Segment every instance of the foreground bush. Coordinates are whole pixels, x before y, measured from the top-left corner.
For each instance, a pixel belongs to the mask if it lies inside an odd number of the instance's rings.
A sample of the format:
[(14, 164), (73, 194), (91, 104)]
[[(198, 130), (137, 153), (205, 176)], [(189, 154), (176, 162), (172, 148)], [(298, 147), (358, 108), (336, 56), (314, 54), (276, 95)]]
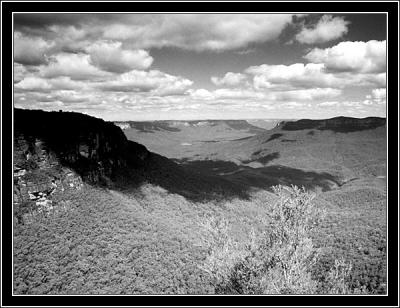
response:
[(320, 250), (314, 247), (310, 235), (311, 231), (320, 224), (324, 217), (323, 212), (314, 206), (312, 202), (314, 195), (294, 186), (290, 187), (276, 186), (273, 190), (278, 197), (278, 201), (271, 206), (269, 217), (263, 218), (264, 230), (258, 233), (253, 230), (251, 234), (249, 243), (241, 245), (230, 237), (228, 224), (224, 219), (218, 220), (210, 218), (202, 224), (208, 231), (209, 236), (206, 240), (209, 250), (208, 258), (202, 268), (212, 277), (215, 293), (226, 294), (306, 294), (329, 293), (338, 294), (361, 293), (363, 290), (349, 290), (348, 281), (350, 276), (351, 266), (343, 261), (337, 261), (332, 269), (328, 273), (323, 286), (311, 276), (312, 269), (320, 257)]

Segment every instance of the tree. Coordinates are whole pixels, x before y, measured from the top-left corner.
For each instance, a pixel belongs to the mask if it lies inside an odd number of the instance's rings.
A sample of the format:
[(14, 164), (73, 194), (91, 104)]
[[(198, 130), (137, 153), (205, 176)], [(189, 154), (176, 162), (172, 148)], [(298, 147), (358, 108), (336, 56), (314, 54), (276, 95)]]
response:
[[(211, 277), (216, 293), (231, 294), (314, 294), (319, 292), (320, 288), (317, 281), (313, 280), (311, 272), (319, 257), (320, 250), (313, 246), (312, 240), (310, 235), (312, 230), (320, 224), (324, 216), (324, 212), (316, 207), (312, 201), (315, 195), (295, 186), (287, 187), (280, 185), (272, 188), (278, 198), (276, 202), (270, 206), (268, 217), (263, 218), (264, 230), (259, 233), (252, 231), (249, 244), (241, 245), (233, 240), (229, 234), (229, 226), (225, 219), (208, 218), (203, 224), (208, 234), (206, 242), (209, 248), (208, 258), (202, 267)], [(327, 282), (329, 286), (328, 293), (351, 293), (346, 284), (346, 280), (349, 276), (351, 267), (342, 262), (335, 263), (335, 267), (329, 272)]]

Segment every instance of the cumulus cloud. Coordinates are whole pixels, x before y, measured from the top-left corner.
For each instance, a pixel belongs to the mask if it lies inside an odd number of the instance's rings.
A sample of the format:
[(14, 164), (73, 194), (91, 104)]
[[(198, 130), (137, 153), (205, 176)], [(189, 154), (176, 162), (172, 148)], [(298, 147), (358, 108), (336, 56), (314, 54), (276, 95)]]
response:
[(39, 37), (30, 37), (26, 36), (21, 33), (16, 31), (14, 34), (14, 61), (21, 64), (26, 65), (38, 65), (46, 63), (46, 55), (49, 50), (54, 46), (54, 42), (49, 42)]
[(324, 107), (329, 106), (327, 107), (336, 106), (340, 104), (340, 102), (336, 101), (325, 101), (327, 102), (322, 102), (317, 104), (317, 106), (321, 106)]
[(293, 101), (292, 102), (288, 102), (280, 104), (279, 107), (290, 108), (288, 109), (301, 107), (306, 106), (308, 106), (304, 103), (301, 103)]
[(290, 65), (272, 65), (264, 64), (257, 66), (252, 66), (246, 69), (244, 73), (251, 76), (254, 88), (261, 90), (277, 91), (316, 88), (343, 88), (351, 86), (360, 87), (386, 87), (386, 73), (356, 72), (346, 72), (329, 70), (326, 63), (295, 63)]
[(101, 41), (90, 45), (87, 49), (90, 55), (90, 59), (92, 64), (106, 71), (117, 73), (123, 73), (135, 69), (146, 69), (150, 67), (153, 61), (153, 59), (147, 51), (141, 49), (135, 50), (128, 50), (122, 49), (122, 42), (113, 42)]
[(331, 98), (339, 96), (342, 92), (341, 90), (332, 88), (312, 88), (308, 89), (305, 89), (289, 91), (271, 93), (270, 96), (272, 99), (280, 101), (311, 101), (323, 99)]
[(345, 81), (347, 77), (348, 83), (348, 85), (362, 86), (373, 87), (386, 87), (386, 73), (375, 74), (371, 73), (365, 74), (360, 74), (348, 73), (343, 75), (343, 80)]
[(370, 105), (375, 104), (381, 105), (386, 104), (386, 88), (376, 88), (378, 89), (373, 89), (371, 92), (371, 94), (366, 95), (366, 98), (363, 103), (366, 105)]
[(343, 106), (350, 107), (359, 107), (361, 106), (361, 102), (357, 101), (345, 101), (341, 102), (342, 107)]
[(322, 43), (340, 38), (341, 37), (348, 32), (348, 28), (349, 22), (342, 17), (334, 17), (331, 15), (323, 15), (317, 24), (312, 27), (303, 27), (302, 29), (295, 37), (296, 40), (301, 43), (310, 44)]
[(51, 84), (48, 81), (41, 78), (31, 76), (23, 79), (14, 85), (14, 88), (22, 90), (33, 91), (44, 91), (48, 90), (52, 88)]
[(264, 93), (254, 91), (250, 90), (244, 90), (222, 89), (218, 89), (214, 91), (214, 96), (218, 99), (261, 99), (265, 97)]
[(64, 105), (81, 103), (87, 104), (93, 101), (93, 94), (88, 93), (84, 93), (80, 91), (70, 90), (60, 90), (52, 93), (51, 100), (61, 101)]
[(103, 35), (105, 38), (118, 40), (129, 40), (132, 44), (142, 48), (146, 48), (177, 47), (189, 50), (204, 51), (204, 50), (217, 51), (231, 50), (246, 47), (251, 43), (257, 43), (269, 41), (278, 37), (282, 31), (292, 20), (292, 15), (287, 14), (188, 14), (157, 14), (139, 18), (136, 16), (132, 15), (130, 20), (126, 20), (122, 23), (116, 23), (108, 27), (104, 28)]
[(212, 91), (204, 90), (206, 89), (188, 90), (192, 98), (213, 101), (222, 99), (235, 100), (250, 100), (261, 101), (278, 102), (301, 101), (312, 101), (316, 100), (337, 97), (343, 92), (339, 89), (327, 88), (313, 88), (307, 89), (285, 91), (258, 91), (254, 89), (219, 89)]
[(372, 98), (372, 95), (367, 95), (365, 100), (353, 101), (346, 100), (342, 101), (329, 101), (318, 103), (317, 102), (316, 107), (321, 107), (325, 109), (332, 109), (340, 110), (344, 112), (348, 111), (348, 107), (352, 107), (356, 110), (362, 111), (365, 112), (368, 110), (364, 108), (373, 108), (377, 107), (380, 108), (386, 103), (386, 99), (384, 97), (376, 98)]
[(73, 80), (69, 77), (63, 76), (52, 78), (46, 78), (34, 75), (30, 75), (23, 78), (22, 81), (24, 80), (28, 80), (33, 78), (39, 82), (49, 84), (51, 88), (51, 89), (58, 90), (86, 90), (90, 89), (90, 87), (91, 83), (83, 80)]
[(252, 66), (245, 70), (246, 73), (253, 75), (253, 83), (256, 88), (261, 89), (289, 89), (316, 87), (333, 87), (340, 86), (342, 83), (333, 75), (325, 72), (325, 64), (316, 64), (312, 63), (306, 64), (300, 63), (296, 63), (291, 65), (269, 65), (265, 64), (258, 66)]
[[(123, 41), (136, 49), (143, 49), (169, 47), (177, 47), (189, 50), (204, 51), (221, 51), (246, 48), (249, 44), (266, 42), (276, 39), (285, 27), (292, 22), (292, 14), (124, 14), (80, 14), (79, 16), (54, 14), (35, 14), (35, 17), (19, 14), (15, 19), (16, 28), (27, 33), (42, 31), (42, 34), (51, 37), (54, 29), (66, 34), (66, 38), (75, 37), (79, 40), (88, 39), (95, 36), (105, 40)], [(63, 44), (61, 40), (58, 44)]]
[(222, 78), (216, 77), (215, 76), (211, 77), (211, 80), (215, 85), (220, 86), (237, 86), (241, 84), (246, 80), (247, 76), (243, 74), (239, 73), (237, 73), (227, 72)]
[(84, 90), (89, 88), (90, 84), (90, 83), (86, 82), (83, 80), (72, 80), (70, 77), (66, 76), (61, 76), (55, 78), (47, 79), (47, 81), (51, 84), (53, 89), (62, 90)]
[(134, 70), (129, 72), (122, 74), (115, 78), (96, 83), (96, 87), (104, 91), (125, 92), (152, 92), (152, 94), (156, 94), (161, 96), (176, 95), (183, 95), (189, 87), (194, 83), (189, 80), (179, 76), (170, 75), (157, 70), (145, 71)]
[(21, 64), (14, 62), (13, 72), (14, 76), (14, 83), (16, 83), (20, 81), (29, 74), (29, 72), (25, 66)]
[(305, 58), (311, 62), (316, 63), (324, 63), (327, 69), (332, 71), (347, 72), (345, 71), (368, 73), (382, 73), (386, 71), (386, 41), (380, 41), (372, 40), (367, 42), (357, 41), (350, 41), (342, 42), (332, 47), (324, 49), (315, 48), (305, 55)]
[(38, 76), (33, 75), (29, 75), (24, 77), (13, 85), (18, 92), (30, 91), (45, 92), (47, 93), (50, 90), (54, 91), (59, 90), (77, 90), (75, 91), (90, 90), (90, 83), (79, 81), (72, 80), (68, 77), (63, 76), (49, 79)]
[(357, 107), (361, 106), (361, 102), (357, 101), (327, 101), (325, 102), (317, 103), (316, 106), (319, 107), (327, 107), (329, 108), (334, 107), (338, 108), (347, 107)]
[(79, 80), (92, 79), (98, 77), (103, 77), (108, 74), (100, 70), (94, 66), (90, 62), (90, 56), (86, 54), (60, 53), (52, 56), (49, 60), (48, 65), (41, 67), (40, 73), (43, 77), (48, 78), (52, 78), (61, 76), (65, 76), (69, 77), (74, 80)]
[(376, 89), (372, 90), (372, 98), (375, 99), (386, 99), (386, 88), (378, 88), (380, 89)]
[(190, 94), (191, 98), (203, 100), (207, 100), (216, 103), (218, 102), (215, 100), (227, 100), (225, 99), (231, 100), (254, 99), (262, 99), (266, 97), (264, 93), (255, 91), (251, 89), (233, 89), (223, 88), (211, 91), (204, 89), (197, 89), (195, 90), (191, 89), (187, 92)]
[(191, 98), (205, 100), (210, 100), (214, 99), (214, 97), (213, 92), (205, 89), (189, 89), (188, 92), (190, 94)]
[(41, 31), (43, 35), (52, 36), (52, 31), (47, 31), (52, 27), (58, 27), (58, 30), (69, 28), (68, 37), (74, 36), (82, 40), (95, 36), (104, 40), (122, 41), (136, 49), (144, 49), (168, 47), (177, 47), (189, 50), (202, 51), (222, 51), (247, 48), (249, 44), (266, 42), (276, 39), (287, 25), (292, 22), (292, 14), (123, 14), (82, 14), (78, 16), (69, 15), (65, 16), (58, 14), (37, 14), (33, 16), (19, 14), (15, 19), (16, 29), (30, 33), (34, 30)]

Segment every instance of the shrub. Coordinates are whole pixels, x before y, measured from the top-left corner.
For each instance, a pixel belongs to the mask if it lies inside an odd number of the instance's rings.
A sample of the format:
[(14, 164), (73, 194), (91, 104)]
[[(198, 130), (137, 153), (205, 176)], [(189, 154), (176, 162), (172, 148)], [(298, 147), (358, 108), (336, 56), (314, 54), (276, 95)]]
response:
[(359, 281), (357, 287), (351, 288), (350, 283), (350, 279), (352, 271), (352, 263), (346, 263), (343, 258), (339, 260), (336, 259), (334, 265), (330, 270), (327, 275), (325, 285), (323, 286), (326, 291), (330, 294), (368, 294), (366, 287), (364, 286), (360, 287)]
[(270, 206), (270, 215), (263, 219), (265, 229), (258, 234), (253, 230), (251, 234), (249, 243), (241, 245), (233, 240), (229, 234), (229, 227), (226, 221), (211, 218), (202, 225), (206, 227), (208, 237), (206, 242), (209, 249), (208, 256), (202, 268), (211, 276), (214, 287), (215, 293), (232, 294), (312, 294), (324, 292), (337, 294), (352, 293), (347, 284), (351, 269), (344, 261), (337, 262), (328, 274), (325, 285), (321, 287), (317, 281), (312, 279), (311, 272), (319, 257), (320, 250), (314, 247), (309, 233), (322, 222), (324, 215), (323, 211), (315, 207), (312, 202), (314, 195), (294, 186), (290, 187), (276, 186), (273, 190), (279, 199)]
[[(227, 220), (223, 219), (217, 219), (212, 216), (208, 216), (201, 224), (207, 233), (207, 237), (203, 238), (209, 252), (207, 259), (204, 265), (199, 267), (210, 275), (213, 279), (213, 283), (217, 288), (229, 283), (227, 277), (229, 277), (231, 271), (237, 262), (243, 258), (243, 254), (240, 249), (237, 242), (232, 239), (229, 235), (229, 228)], [(234, 290), (234, 288), (227, 285), (223, 287)]]

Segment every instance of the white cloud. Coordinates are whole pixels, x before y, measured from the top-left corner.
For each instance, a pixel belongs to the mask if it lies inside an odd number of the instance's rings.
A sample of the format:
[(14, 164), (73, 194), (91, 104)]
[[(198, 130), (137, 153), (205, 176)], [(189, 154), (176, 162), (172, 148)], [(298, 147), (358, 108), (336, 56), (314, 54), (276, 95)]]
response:
[(372, 97), (373, 99), (377, 99), (381, 100), (382, 99), (386, 99), (386, 88), (380, 88), (372, 90)]
[(361, 106), (361, 102), (357, 101), (345, 101), (341, 102), (342, 107), (343, 106), (350, 107), (357, 107)]
[(368, 73), (382, 73), (386, 71), (386, 41), (380, 41), (372, 40), (367, 42), (356, 41), (354, 42), (350, 41), (342, 42), (332, 47), (324, 49), (315, 48), (305, 55), (305, 58), (311, 62), (316, 63), (324, 63), (328, 70), (337, 71), (344, 71)]
[(266, 97), (264, 93), (255, 91), (251, 89), (232, 89), (222, 88), (213, 91), (209, 91), (205, 89), (195, 89), (197, 90), (190, 89), (188, 92), (193, 99), (198, 99), (203, 100), (210, 101), (214, 104), (220, 102), (220, 100), (241, 100), (252, 99), (257, 100), (262, 99)]
[(374, 74), (370, 73), (366, 74), (350, 74), (348, 73), (343, 76), (344, 81), (347, 78), (349, 85), (359, 86), (378, 87), (386, 87), (386, 73)]
[(215, 98), (218, 99), (261, 99), (265, 97), (265, 94), (261, 92), (257, 92), (252, 90), (245, 90), (239, 89), (241, 90), (235, 89), (218, 89), (213, 92)]
[(342, 101), (332, 101), (322, 102), (315, 105), (318, 107), (334, 107), (343, 112), (346, 112), (348, 109), (348, 107), (353, 107), (357, 109), (364, 108), (369, 108), (385, 104), (385, 100), (377, 99), (371, 99), (371, 95), (367, 95), (367, 99), (366, 99), (362, 101), (350, 101), (346, 100)]
[(305, 89), (289, 91), (278, 92), (274, 92), (269, 95), (270, 98), (275, 100), (282, 101), (311, 101), (323, 99), (331, 98), (339, 96), (342, 92), (341, 90), (332, 88), (311, 88), (309, 89)]
[(29, 72), (25, 66), (21, 64), (14, 62), (13, 75), (14, 73), (14, 83), (16, 83), (22, 80), (25, 76), (29, 75)]
[(247, 89), (219, 89), (212, 91), (204, 90), (206, 89), (189, 90), (190, 98), (196, 101), (202, 101), (209, 105), (235, 105), (245, 107), (260, 107), (271, 104), (279, 104), (279, 106), (283, 106), (296, 107), (305, 106), (305, 103), (339, 96), (341, 94), (341, 90), (330, 88), (316, 88), (286, 91), (261, 91), (249, 88)]
[(49, 89), (54, 90), (88, 90), (90, 87), (90, 83), (81, 81), (76, 81), (64, 76), (47, 79), (42, 77), (33, 75), (27, 75), (17, 82), (17, 80), (14, 87), (20, 91), (43, 91), (48, 92)]
[(52, 56), (49, 60), (49, 64), (46, 66), (42, 66), (40, 73), (42, 77), (48, 78), (52, 78), (61, 76), (65, 76), (69, 77), (74, 80), (79, 80), (92, 79), (98, 77), (102, 77), (107, 76), (107, 73), (100, 70), (94, 66), (90, 62), (90, 56), (86, 54), (60, 53)]
[(44, 91), (48, 90), (52, 88), (51, 84), (46, 80), (38, 77), (31, 76), (23, 79), (14, 85), (15, 88), (18, 89), (29, 91)]
[(146, 49), (156, 47), (156, 48), (167, 47), (177, 47), (189, 50), (204, 51), (204, 50), (217, 51), (232, 50), (246, 47), (251, 43), (259, 43), (269, 41), (277, 38), (285, 27), (292, 22), (292, 14), (158, 14), (154, 15), (142, 16), (132, 15), (121, 22), (112, 24), (102, 28), (104, 38), (107, 39), (128, 41), (133, 47)]
[(48, 79), (46, 80), (51, 84), (53, 89), (64, 90), (81, 90), (89, 88), (90, 84), (90, 83), (80, 80), (71, 80), (71, 78), (66, 76), (62, 76), (54, 78)]
[(386, 88), (376, 88), (378, 89), (373, 89), (371, 92), (371, 94), (366, 95), (366, 98), (363, 103), (366, 105), (371, 105), (376, 104), (381, 105), (386, 104)]
[(147, 51), (141, 49), (135, 50), (128, 50), (122, 49), (122, 42), (113, 42), (101, 41), (90, 45), (87, 49), (90, 55), (91, 63), (105, 71), (119, 73), (123, 73), (135, 69), (146, 69), (150, 67), (153, 61), (153, 59)]
[(45, 37), (56, 41), (58, 51), (69, 51), (80, 52), (94, 40), (103, 40), (122, 41), (124, 47), (130, 46), (136, 49), (144, 49), (168, 47), (176, 47), (188, 50), (205, 51), (245, 50), (249, 47), (253, 48), (252, 43), (261, 43), (273, 40), (279, 37), (285, 27), (291, 23), (293, 14), (94, 14), (76, 15), (70, 14), (40, 14), (37, 18), (19, 17), (16, 22), (18, 30), (34, 35), (40, 34)]
[(305, 27), (296, 35), (295, 39), (301, 43), (310, 44), (321, 43), (337, 39), (341, 37), (348, 32), (348, 27), (349, 22), (345, 21), (343, 17), (334, 17), (331, 15), (323, 15), (317, 24), (310, 28)]
[(54, 42), (48, 42), (41, 38), (33, 37), (28, 37), (16, 31), (14, 34), (14, 61), (26, 65), (38, 65), (42, 64), (46, 62), (46, 56), (48, 51), (54, 46)]
[(126, 92), (151, 92), (151, 94), (163, 96), (174, 95), (183, 95), (194, 82), (179, 76), (170, 75), (157, 70), (143, 71), (134, 70), (129, 72), (122, 74), (115, 78), (96, 83), (96, 87), (105, 91)]
[(214, 96), (212, 92), (205, 89), (189, 89), (188, 91), (191, 97), (195, 99), (210, 100), (214, 98)]
[(78, 28), (72, 25), (66, 26), (55, 25), (51, 25), (50, 27), (49, 25), (49, 30), (54, 33), (58, 33), (62, 34), (57, 37), (65, 42), (69, 43), (74, 41), (81, 40), (85, 38), (87, 33), (84, 28), (80, 27), (81, 28)]
[(243, 74), (239, 73), (237, 73), (227, 72), (222, 78), (216, 77), (211, 77), (211, 80), (215, 85), (220, 86), (237, 86), (241, 84), (246, 80), (247, 76)]
[(282, 89), (291, 90), (301, 88), (320, 87), (339, 87), (343, 86), (343, 82), (332, 74), (325, 71), (325, 65), (321, 64), (307, 63), (309, 64), (298, 63), (290, 65), (269, 65), (265, 64), (258, 66), (252, 66), (245, 70), (246, 73), (254, 75), (253, 82), (254, 87), (258, 89)]
[(358, 101), (328, 101), (326, 102), (322, 102), (315, 105), (318, 107), (336, 107), (340, 108), (345, 107), (357, 107), (361, 106), (362, 103)]
[(76, 103), (91, 104), (94, 100), (94, 95), (89, 93), (84, 93), (80, 91), (70, 90), (61, 90), (53, 93), (52, 94), (52, 99), (55, 100), (63, 102), (63, 104), (67, 105), (70, 104), (78, 104)]
[(245, 70), (245, 73), (253, 75), (253, 85), (256, 89), (281, 90), (292, 90), (306, 88), (323, 88), (327, 87), (334, 88), (343, 88), (351, 86), (360, 87), (382, 87), (386, 86), (386, 73), (380, 73), (340, 72), (330, 71), (326, 69), (326, 64), (322, 63), (309, 63), (307, 64), (299, 63), (288, 65), (269, 65), (265, 64), (257, 66), (252, 66)]
[(285, 102), (287, 103), (283, 103), (279, 105), (279, 107), (292, 108), (296, 108), (305, 106), (307, 104), (296, 102)]
[(321, 106), (324, 107), (329, 106), (327, 107), (336, 106), (340, 104), (340, 102), (334, 101), (325, 101), (327, 102), (322, 102), (317, 104), (317, 106)]

